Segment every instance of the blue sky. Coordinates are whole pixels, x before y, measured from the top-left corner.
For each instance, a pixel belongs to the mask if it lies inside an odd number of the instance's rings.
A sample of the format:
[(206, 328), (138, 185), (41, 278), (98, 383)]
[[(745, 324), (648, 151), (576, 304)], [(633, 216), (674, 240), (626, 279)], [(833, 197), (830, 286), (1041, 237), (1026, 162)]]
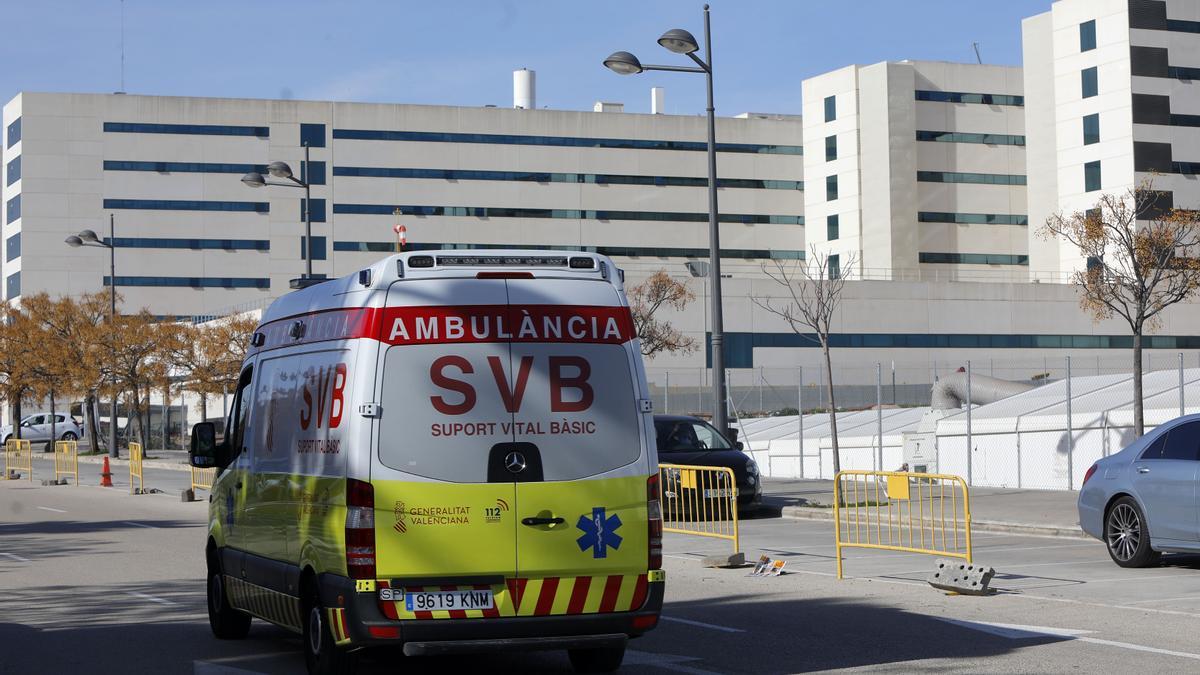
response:
[[(328, 1), (125, 0), (126, 91), (139, 94), (281, 98), (465, 105), (511, 105), (511, 71), (524, 66), (538, 71), (538, 107), (589, 110), (594, 100), (623, 101), (631, 112), (648, 112), (650, 86), (665, 86), (667, 113), (703, 113), (703, 81), (693, 74), (653, 73), (621, 77), (601, 67), (603, 58), (617, 49), (632, 51), (645, 63), (683, 63), (685, 59), (660, 48), (655, 41), (666, 28), (681, 27), (702, 35), (702, 2), (695, 0), (592, 0)], [(1051, 0), (711, 0), (718, 115), (749, 111), (799, 113), (801, 79), (849, 64), (904, 59), (974, 61), (971, 42), (980, 42), (984, 63), (1020, 64), (1020, 19), (1048, 10)], [(4, 13), (6, 39), (0, 43), (0, 96), (6, 101), (21, 90), (111, 92), (120, 88), (120, 0), (9, 2)]]

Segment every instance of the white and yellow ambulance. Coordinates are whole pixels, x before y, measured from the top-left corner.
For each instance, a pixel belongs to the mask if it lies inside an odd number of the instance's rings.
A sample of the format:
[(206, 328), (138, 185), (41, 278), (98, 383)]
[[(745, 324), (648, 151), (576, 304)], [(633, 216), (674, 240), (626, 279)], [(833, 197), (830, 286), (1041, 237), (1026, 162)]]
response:
[(411, 655), (511, 649), (566, 649), (577, 671), (608, 671), (620, 666), (627, 641), (655, 627), (662, 603), (661, 530), (652, 410), (638, 343), (618, 268), (605, 256), (580, 252), (454, 250), (396, 254), (352, 275), (293, 292), (272, 303), (253, 335), (221, 443), (210, 423), (193, 428), (191, 463), (221, 468), (210, 497), (207, 549), (209, 616), (217, 638), (244, 638), (252, 616), (302, 633), (310, 672), (348, 672), (362, 647), (394, 645)]

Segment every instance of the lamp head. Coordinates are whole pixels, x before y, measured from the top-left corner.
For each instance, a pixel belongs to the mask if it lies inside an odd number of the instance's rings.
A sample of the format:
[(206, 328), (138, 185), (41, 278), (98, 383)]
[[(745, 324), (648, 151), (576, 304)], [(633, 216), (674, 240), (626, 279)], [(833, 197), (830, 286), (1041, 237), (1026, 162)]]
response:
[(83, 243), (80, 237), (73, 235), (65, 238), (65, 243), (72, 247), (82, 247)]
[(688, 31), (681, 29), (671, 29), (663, 34), (658, 40), (659, 44), (670, 51), (680, 54), (689, 54), (697, 51), (699, 46), (694, 36)]
[(255, 172), (248, 172), (240, 179), (244, 184), (250, 187), (257, 188), (265, 185), (265, 180), (261, 173)]
[(710, 265), (708, 261), (688, 261), (685, 265), (692, 277), (700, 278), (708, 276)]
[(282, 179), (290, 179), (293, 175), (291, 168), (286, 162), (276, 161), (268, 165), (268, 171), (271, 176)]
[(78, 237), (82, 243), (96, 243), (100, 241), (95, 232), (89, 229), (85, 229), (79, 232)]
[(621, 75), (637, 74), (643, 72), (643, 68), (637, 57), (630, 53), (625, 51), (616, 51), (604, 60), (604, 66)]

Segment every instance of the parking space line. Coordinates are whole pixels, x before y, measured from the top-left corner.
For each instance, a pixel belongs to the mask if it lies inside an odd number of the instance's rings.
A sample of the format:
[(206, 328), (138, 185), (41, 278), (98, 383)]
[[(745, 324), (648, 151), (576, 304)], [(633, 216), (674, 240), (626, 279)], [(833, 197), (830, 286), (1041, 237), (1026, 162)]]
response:
[(6, 557), (18, 562), (23, 562), (27, 563), (31, 560), (22, 557), (15, 554), (0, 552), (0, 556)]
[(127, 594), (138, 598), (165, 605), (177, 605), (178, 603), (151, 595), (133, 591), (129, 591)]
[(146, 524), (133, 521), (124, 521), (125, 524), (151, 529), (159, 529), (154, 526)]
[(736, 633), (742, 633), (747, 631), (741, 629), (723, 626), (669, 616), (661, 615), (660, 619), (664, 621), (684, 624), (693, 626), (706, 628), (723, 632)]
[(1167, 598), (1134, 601), (1123, 603), (1126, 605), (1135, 605), (1153, 603), (1161, 603), (1185, 601), (1193, 601), (1200, 600), (1200, 595), (1192, 595), (1190, 596), (1183, 596)]
[(49, 507), (43, 506), (37, 506), (36, 509), (57, 513), (67, 513), (66, 510)]

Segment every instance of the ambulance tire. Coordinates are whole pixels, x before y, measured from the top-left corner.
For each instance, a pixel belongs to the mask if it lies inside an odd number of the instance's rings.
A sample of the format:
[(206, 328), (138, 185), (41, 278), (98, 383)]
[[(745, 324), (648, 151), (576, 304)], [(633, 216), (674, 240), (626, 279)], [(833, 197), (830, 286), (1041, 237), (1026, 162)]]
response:
[(358, 655), (336, 645), (327, 618), (328, 616), (321, 604), (315, 580), (308, 584), (304, 605), (304, 616), (303, 639), (307, 672), (311, 675), (353, 675), (357, 669)]
[(210, 562), (208, 573), (208, 583), (207, 602), (210, 627), (212, 632), (217, 639), (228, 640), (244, 639), (248, 634), (251, 622), (251, 616), (233, 608), (229, 603), (220, 569)]
[(618, 647), (611, 647), (576, 649), (568, 649), (569, 659), (575, 671), (579, 673), (603, 673), (616, 671), (621, 665), (627, 648), (623, 645)]

